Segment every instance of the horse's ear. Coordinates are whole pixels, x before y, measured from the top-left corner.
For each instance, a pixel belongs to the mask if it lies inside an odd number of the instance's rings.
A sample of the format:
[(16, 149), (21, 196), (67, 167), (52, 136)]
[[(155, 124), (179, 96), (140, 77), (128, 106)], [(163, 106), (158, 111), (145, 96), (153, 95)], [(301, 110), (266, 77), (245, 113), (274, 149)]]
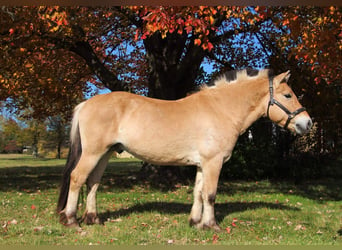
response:
[(289, 71), (282, 73), (274, 77), (274, 82), (277, 87), (280, 83), (287, 83), (289, 79), (291, 74), (290, 75), (290, 71)]

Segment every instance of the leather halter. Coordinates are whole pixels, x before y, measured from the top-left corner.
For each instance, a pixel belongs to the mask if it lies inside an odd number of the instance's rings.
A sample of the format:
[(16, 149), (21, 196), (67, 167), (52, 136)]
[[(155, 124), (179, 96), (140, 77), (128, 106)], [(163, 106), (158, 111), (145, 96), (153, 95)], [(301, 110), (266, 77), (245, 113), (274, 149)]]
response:
[(274, 100), (273, 89), (273, 77), (270, 77), (269, 81), (269, 85), (270, 99), (268, 104), (267, 113), (267, 117), (270, 118), (269, 116), (269, 112), (270, 106), (276, 105), (285, 112), (288, 116), (288, 118), (285, 124), (284, 129), (288, 129), (287, 128), (290, 122), (294, 117), (302, 112), (306, 111), (307, 110), (303, 107), (302, 107), (298, 109), (293, 112), (291, 112), (283, 105), (275, 99)]

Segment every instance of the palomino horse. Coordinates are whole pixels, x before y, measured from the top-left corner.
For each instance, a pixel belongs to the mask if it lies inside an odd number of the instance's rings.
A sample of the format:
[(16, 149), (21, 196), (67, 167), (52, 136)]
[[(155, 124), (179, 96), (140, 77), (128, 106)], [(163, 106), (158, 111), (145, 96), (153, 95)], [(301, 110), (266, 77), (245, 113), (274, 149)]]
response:
[(88, 224), (99, 223), (96, 208), (96, 192), (109, 158), (112, 152), (125, 150), (140, 159), (158, 165), (197, 165), (197, 171), (194, 192), (194, 200), (189, 220), (191, 225), (201, 228), (209, 228), (220, 231), (214, 216), (214, 206), (219, 176), (222, 164), (229, 160), (239, 135), (243, 133), (254, 121), (263, 116), (269, 117), (273, 122), (297, 134), (304, 134), (310, 130), (312, 122), (308, 114), (298, 101), (294, 93), (287, 84), (290, 73), (286, 72), (272, 77), (267, 69), (258, 71), (250, 69), (225, 73), (215, 81), (213, 86), (205, 86), (198, 92), (179, 100), (169, 101), (154, 99), (123, 92), (115, 92), (96, 96), (78, 105), (75, 109), (72, 123), (70, 152), (66, 165), (57, 209), (62, 223), (68, 226), (78, 226), (76, 215), (78, 199), (81, 186), (86, 182), (88, 189), (86, 208), (83, 217), (84, 222)]

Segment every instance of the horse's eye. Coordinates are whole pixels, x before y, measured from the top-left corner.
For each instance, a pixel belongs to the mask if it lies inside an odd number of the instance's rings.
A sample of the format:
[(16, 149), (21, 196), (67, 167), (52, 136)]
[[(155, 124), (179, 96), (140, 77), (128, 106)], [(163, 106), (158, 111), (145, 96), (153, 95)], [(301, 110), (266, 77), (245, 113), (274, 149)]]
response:
[(292, 96), (289, 92), (288, 94), (285, 94), (284, 97), (288, 99), (292, 98)]

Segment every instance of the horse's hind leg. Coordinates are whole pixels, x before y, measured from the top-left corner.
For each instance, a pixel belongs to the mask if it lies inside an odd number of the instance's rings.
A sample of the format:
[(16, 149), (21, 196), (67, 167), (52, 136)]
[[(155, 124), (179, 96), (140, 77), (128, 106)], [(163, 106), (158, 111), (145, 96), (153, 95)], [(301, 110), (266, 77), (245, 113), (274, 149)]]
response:
[(89, 175), (93, 170), (98, 163), (98, 162), (102, 155), (92, 154), (87, 154), (83, 152), (78, 163), (75, 168), (72, 172), (70, 178), (70, 184), (67, 202), (65, 209), (61, 213), (61, 222), (67, 226), (79, 226), (76, 218), (78, 200), (80, 189), (87, 179)]
[(109, 151), (103, 156), (99, 162), (96, 167), (91, 173), (88, 178), (87, 183), (87, 190), (88, 192), (85, 213), (84, 211), (83, 219), (84, 223), (89, 224), (87, 225), (94, 224), (100, 224), (101, 222), (97, 215), (96, 200), (96, 193), (102, 177), (106, 167), (109, 159), (113, 151)]

